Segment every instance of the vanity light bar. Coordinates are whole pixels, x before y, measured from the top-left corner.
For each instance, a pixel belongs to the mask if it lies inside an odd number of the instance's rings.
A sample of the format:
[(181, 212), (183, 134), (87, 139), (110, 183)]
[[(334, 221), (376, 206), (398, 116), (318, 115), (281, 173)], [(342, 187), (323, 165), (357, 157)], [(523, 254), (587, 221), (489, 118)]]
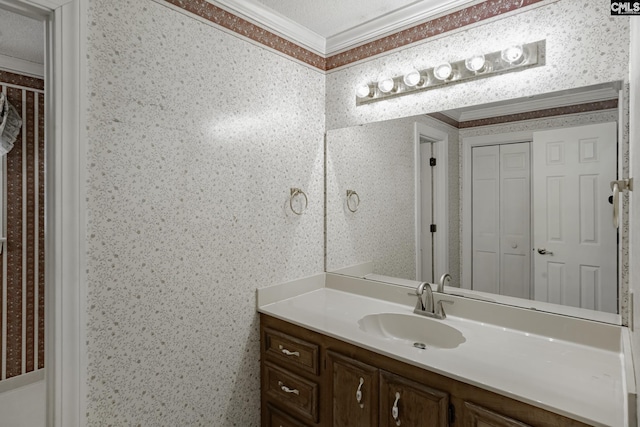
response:
[(504, 50), (482, 55), (475, 55), (467, 59), (449, 63), (443, 62), (432, 68), (421, 70), (412, 70), (405, 76), (399, 76), (361, 85), (356, 90), (356, 105), (361, 105), (449, 85), (545, 65), (545, 55), (546, 39), (526, 44), (509, 46)]

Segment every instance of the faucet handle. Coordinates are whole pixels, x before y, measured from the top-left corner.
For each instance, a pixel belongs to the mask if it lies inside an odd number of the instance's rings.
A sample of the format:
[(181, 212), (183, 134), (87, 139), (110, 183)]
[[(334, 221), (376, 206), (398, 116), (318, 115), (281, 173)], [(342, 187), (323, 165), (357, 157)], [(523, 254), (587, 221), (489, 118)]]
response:
[(444, 310), (443, 305), (444, 303), (453, 305), (455, 301), (447, 300), (439, 300), (437, 303), (437, 310), (436, 315), (440, 317), (442, 319), (446, 318), (446, 314)]

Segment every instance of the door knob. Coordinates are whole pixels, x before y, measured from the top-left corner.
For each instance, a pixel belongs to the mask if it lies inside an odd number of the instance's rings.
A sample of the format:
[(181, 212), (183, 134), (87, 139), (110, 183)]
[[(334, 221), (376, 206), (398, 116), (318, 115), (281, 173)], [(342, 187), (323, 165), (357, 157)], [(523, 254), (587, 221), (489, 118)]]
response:
[(542, 255), (553, 255), (553, 252), (547, 250), (543, 248), (539, 248), (538, 250), (537, 248), (537, 252)]

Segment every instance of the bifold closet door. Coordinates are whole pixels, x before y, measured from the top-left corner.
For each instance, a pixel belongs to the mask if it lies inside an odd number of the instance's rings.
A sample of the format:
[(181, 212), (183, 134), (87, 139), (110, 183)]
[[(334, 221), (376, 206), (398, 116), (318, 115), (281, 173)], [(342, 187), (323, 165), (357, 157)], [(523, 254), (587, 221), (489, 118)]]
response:
[(500, 227), (500, 179), (499, 175), (500, 153), (498, 145), (474, 147), (472, 151), (472, 285), (473, 290), (492, 293), (499, 293), (500, 237), (499, 233)]
[(529, 298), (531, 293), (530, 288), (531, 261), (530, 252), (530, 212), (531, 208), (530, 185), (530, 143), (519, 143), (473, 147), (472, 155), (472, 289), (479, 291), (524, 298)]
[(531, 203), (530, 160), (530, 142), (517, 143), (500, 145), (500, 271), (500, 294), (510, 296), (527, 299), (531, 298)]

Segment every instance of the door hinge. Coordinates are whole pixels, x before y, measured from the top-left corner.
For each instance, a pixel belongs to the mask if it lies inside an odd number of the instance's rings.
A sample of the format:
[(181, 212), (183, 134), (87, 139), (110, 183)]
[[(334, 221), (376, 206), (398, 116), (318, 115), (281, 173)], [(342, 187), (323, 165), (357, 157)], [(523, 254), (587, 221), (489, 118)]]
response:
[(449, 404), (448, 413), (449, 424), (454, 424), (455, 422), (455, 407), (453, 404)]
[(432, 167), (436, 166), (437, 160), (436, 162), (436, 158), (432, 157), (431, 157), (429, 161), (430, 166)]
[(431, 233), (435, 233), (437, 230), (436, 224), (431, 224), (430, 227), (430, 231)]

